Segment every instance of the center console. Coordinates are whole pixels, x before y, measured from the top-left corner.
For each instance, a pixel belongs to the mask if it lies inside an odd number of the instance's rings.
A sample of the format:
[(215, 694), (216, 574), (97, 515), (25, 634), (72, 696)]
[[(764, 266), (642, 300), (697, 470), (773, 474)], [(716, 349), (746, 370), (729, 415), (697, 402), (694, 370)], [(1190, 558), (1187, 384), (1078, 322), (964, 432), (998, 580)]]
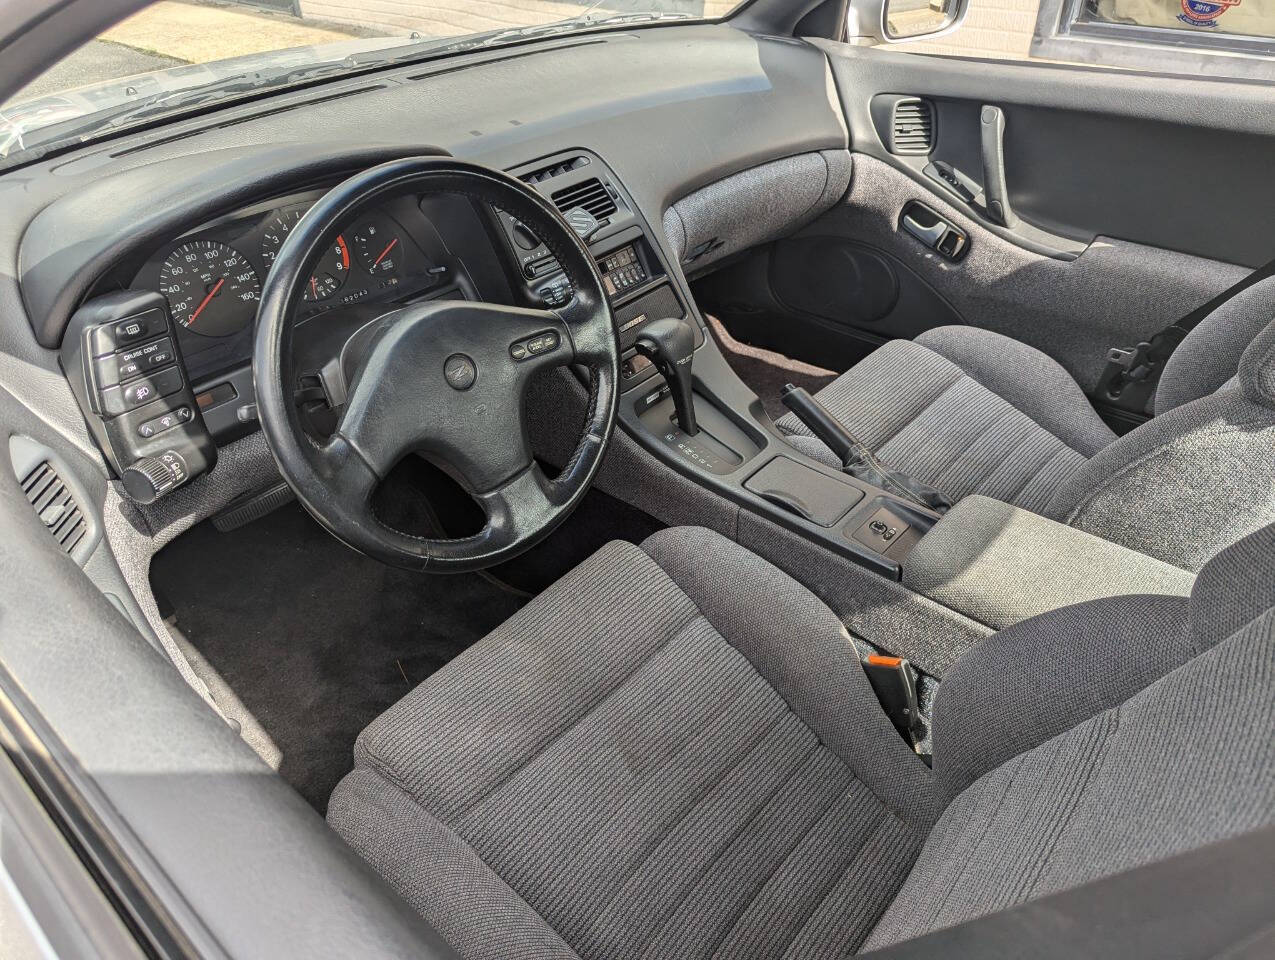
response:
[[(595, 256), (612, 307), (622, 348), (621, 427), (644, 447), (700, 485), (891, 579), (898, 580), (909, 551), (936, 522), (940, 514), (804, 455), (779, 434), (756, 396), (730, 368), (697, 313), (682, 274), (666, 266), (667, 247), (661, 244), (616, 176), (598, 156), (579, 149), (511, 170), (555, 203)], [(520, 270), (521, 295), (529, 302), (555, 306), (570, 298), (570, 287), (552, 255), (524, 225), (502, 212), (499, 216), (507, 251)], [(681, 349), (653, 342), (665, 338), (660, 324), (669, 318), (689, 324), (687, 356), (674, 355)], [(678, 411), (679, 390), (689, 397)]]

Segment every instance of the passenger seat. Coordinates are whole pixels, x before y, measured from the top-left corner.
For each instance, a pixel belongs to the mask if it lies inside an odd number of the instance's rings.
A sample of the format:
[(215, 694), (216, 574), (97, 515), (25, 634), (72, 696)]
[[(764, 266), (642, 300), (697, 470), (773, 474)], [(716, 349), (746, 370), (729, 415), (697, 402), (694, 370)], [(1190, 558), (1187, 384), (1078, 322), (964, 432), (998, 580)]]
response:
[[(1037, 349), (990, 331), (961, 325), (935, 328), (910, 341), (890, 341), (818, 393), (817, 398), (856, 436), (886, 463), (941, 490), (954, 501), (976, 493), (1011, 503), (1195, 572), (1222, 547), (1275, 520), (1275, 279), (1270, 278), (1236, 295), (1193, 330), (1167, 362), (1154, 401), (1155, 418), (1120, 438), (1096, 414), (1079, 385), (1058, 363)], [(813, 457), (840, 466), (833, 454), (791, 413), (777, 421), (793, 446)]]

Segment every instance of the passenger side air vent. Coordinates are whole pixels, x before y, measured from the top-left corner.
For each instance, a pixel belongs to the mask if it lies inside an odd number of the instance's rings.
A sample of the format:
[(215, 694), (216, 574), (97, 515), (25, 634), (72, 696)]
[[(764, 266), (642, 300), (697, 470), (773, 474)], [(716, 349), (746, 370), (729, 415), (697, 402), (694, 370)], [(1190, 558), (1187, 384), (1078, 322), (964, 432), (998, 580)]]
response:
[(52, 465), (46, 460), (39, 463), (22, 478), (21, 484), (28, 501), (60, 547), (68, 555), (72, 554), (87, 534), (88, 528), (80, 507), (76, 502), (71, 492)]
[(617, 207), (606, 186), (596, 176), (554, 192), (550, 198), (563, 214), (577, 207), (584, 207), (597, 221), (603, 221), (616, 212)]
[(935, 119), (933, 106), (929, 101), (913, 98), (899, 100), (894, 104), (891, 126), (890, 152), (900, 155), (927, 155), (933, 151), (935, 136)]

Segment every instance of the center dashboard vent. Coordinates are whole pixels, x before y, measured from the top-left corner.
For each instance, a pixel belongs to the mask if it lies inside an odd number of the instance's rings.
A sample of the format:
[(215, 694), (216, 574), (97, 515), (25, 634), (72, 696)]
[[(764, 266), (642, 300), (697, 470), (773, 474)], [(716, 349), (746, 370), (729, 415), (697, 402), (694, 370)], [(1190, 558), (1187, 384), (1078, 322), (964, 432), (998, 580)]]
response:
[(891, 137), (890, 152), (900, 155), (927, 155), (933, 151), (935, 139), (935, 119), (933, 105), (928, 101), (916, 98), (898, 100), (894, 105), (891, 123)]
[(39, 463), (22, 478), (21, 484), (28, 501), (52, 536), (66, 554), (71, 555), (88, 533), (89, 529), (80, 507), (52, 464), (46, 460)]
[(521, 175), (520, 179), (529, 184), (538, 184), (587, 165), (589, 161), (583, 156), (560, 161), (550, 165)]
[(594, 177), (551, 193), (551, 200), (564, 213), (577, 207), (584, 207), (597, 221), (603, 221), (616, 212), (617, 207), (606, 186), (598, 178)]

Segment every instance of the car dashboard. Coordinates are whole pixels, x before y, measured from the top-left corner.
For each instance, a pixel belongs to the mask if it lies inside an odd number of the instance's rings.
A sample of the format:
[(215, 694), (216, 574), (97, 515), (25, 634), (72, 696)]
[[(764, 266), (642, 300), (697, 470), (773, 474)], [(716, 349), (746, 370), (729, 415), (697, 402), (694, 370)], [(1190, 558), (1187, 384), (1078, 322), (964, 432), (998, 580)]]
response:
[[(218, 447), (257, 429), (252, 363), (256, 313), (275, 258), (294, 228), (336, 179), (242, 205), (198, 223), (179, 223), (152, 242), (137, 244), (102, 273), (70, 320), (61, 359), (93, 432), (131, 496), (142, 503), (164, 495), (214, 466)], [(408, 194), (393, 197), (355, 214), (312, 264), (293, 319), (291, 388), (304, 423), (318, 440), (335, 428), (365, 337), (379, 318), (398, 307), (423, 301), (454, 298), (533, 307), (556, 307), (568, 303), (574, 293), (556, 259), (532, 232), (509, 214), (457, 194)], [(687, 316), (684, 298), (676, 293), (649, 228), (616, 175), (600, 157), (582, 149), (521, 165), (509, 171), (545, 195), (590, 248), (612, 307), (624, 357), (624, 384), (629, 390), (655, 374), (653, 368), (632, 349), (640, 328), (652, 319)]]

